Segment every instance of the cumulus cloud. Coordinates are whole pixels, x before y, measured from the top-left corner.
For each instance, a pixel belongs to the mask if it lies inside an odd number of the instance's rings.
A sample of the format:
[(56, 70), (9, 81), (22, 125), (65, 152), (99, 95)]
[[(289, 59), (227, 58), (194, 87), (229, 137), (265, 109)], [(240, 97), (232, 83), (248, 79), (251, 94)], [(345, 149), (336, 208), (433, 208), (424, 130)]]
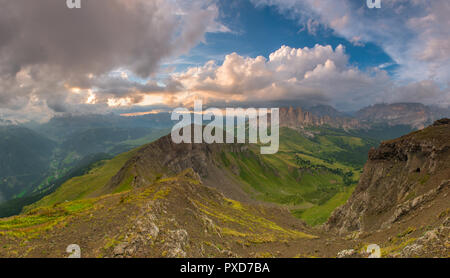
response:
[(373, 42), (381, 46), (400, 66), (398, 72), (399, 77), (406, 80), (423, 80), (432, 79), (443, 84), (447, 83), (450, 79), (450, 16), (450, 2), (446, 0), (425, 1), (421, 0), (382, 0), (382, 9), (367, 9), (366, 1), (356, 0), (345, 0), (341, 1), (329, 0), (251, 0), (257, 6), (266, 5), (278, 8), (281, 13), (298, 19), (301, 24), (306, 24), (312, 20), (319, 22), (324, 26), (333, 30), (339, 35), (344, 37), (357, 45), (361, 45), (365, 42)]
[(133, 81), (128, 72), (118, 71), (106, 75), (93, 77), (86, 86), (91, 89), (79, 89), (75, 92), (79, 95), (86, 90), (96, 96), (90, 100), (96, 104), (107, 103), (111, 106), (126, 106), (134, 103), (141, 106), (152, 105), (167, 105), (171, 106), (190, 105), (195, 99), (200, 98), (211, 105), (237, 104), (242, 105), (293, 105), (330, 104), (345, 110), (354, 110), (378, 100), (382, 92), (392, 84), (385, 71), (375, 68), (369, 72), (362, 72), (356, 68), (349, 65), (348, 57), (343, 46), (340, 45), (334, 49), (330, 46), (317, 45), (312, 48), (292, 48), (288, 46), (283, 46), (266, 57), (247, 57), (234, 53), (228, 54), (220, 65), (214, 59), (201, 66), (188, 68), (186, 71), (170, 74), (164, 83), (157, 82), (150, 80), (143, 82)]
[(341, 109), (352, 110), (371, 103), (389, 86), (390, 80), (386, 72), (376, 69), (369, 73), (362, 72), (350, 66), (344, 47), (340, 45), (334, 49), (330, 46), (317, 45), (313, 48), (293, 48), (284, 46), (269, 55), (268, 59), (260, 56), (254, 58), (240, 56), (236, 52), (226, 56), (223, 64), (219, 65), (211, 61), (200, 67), (193, 67), (184, 72), (172, 76), (183, 88), (182, 92), (188, 93), (180, 96), (189, 99), (200, 97), (210, 102), (232, 102), (269, 104), (282, 102), (292, 104), (331, 104)]
[[(202, 40), (206, 32), (228, 32), (228, 29), (217, 21), (218, 11), (214, 1), (150, 0), (103, 0), (89, 1), (80, 9), (68, 9), (64, 0), (42, 0), (38, 1), (20, 0), (0, 0), (0, 109), (25, 109), (33, 97), (47, 103), (47, 108), (59, 112), (65, 110), (70, 102), (80, 98), (88, 98), (93, 94), (89, 90), (94, 83), (105, 83), (107, 74), (117, 68), (127, 69), (139, 78), (147, 78), (156, 72), (161, 62), (165, 59), (183, 54)], [(117, 84), (117, 79), (109, 78), (111, 82), (104, 91), (99, 91), (99, 99), (110, 95), (128, 95), (119, 87), (117, 91), (107, 90)], [(84, 89), (81, 94), (70, 94), (73, 87)], [(150, 83), (148, 88), (138, 88), (138, 90), (152, 90)], [(127, 97), (136, 97), (130, 93)], [(97, 76), (102, 78), (94, 81)]]
[(415, 82), (405, 85), (396, 85), (383, 69), (384, 65), (363, 72), (349, 64), (349, 58), (343, 46), (316, 45), (312, 48), (294, 48), (283, 46), (266, 57), (247, 57), (234, 53), (227, 55), (222, 64), (214, 61), (176, 73), (164, 72), (165, 80), (154, 76), (160, 72), (160, 65), (186, 52), (203, 40), (206, 32), (231, 32), (228, 28), (218, 21), (219, 12), (214, 0), (99, 0), (87, 2), (88, 8), (68, 10), (63, 0), (0, 0), (0, 118), (14, 118), (35, 119), (65, 112), (105, 112), (133, 105), (161, 107), (188, 105), (196, 98), (202, 98), (212, 105), (235, 103), (242, 105), (330, 104), (344, 110), (354, 110), (375, 102), (414, 101), (430, 104), (450, 105), (449, 80), (449, 3), (443, 0), (429, 1), (384, 0), (382, 11), (368, 10), (360, 1), (350, 0), (339, 1), (329, 0), (254, 0), (257, 5), (270, 5), (278, 7), (280, 11), (300, 21), (311, 34), (323, 28), (331, 28), (358, 46), (370, 41), (380, 44), (401, 66), (398, 76)]
[(270, 54), (268, 58), (260, 56), (252, 58), (233, 53), (226, 56), (223, 63), (219, 65), (214, 61), (209, 61), (202, 66), (190, 68), (184, 72), (171, 75), (171, 82), (177, 83), (177, 90), (165, 90), (170, 93), (168, 104), (180, 104), (189, 105), (197, 98), (201, 98), (212, 105), (232, 104), (269, 106), (274, 105), (301, 105), (328, 104), (343, 110), (356, 110), (373, 103), (388, 102), (420, 102), (426, 104), (438, 104), (442, 106), (448, 106), (450, 101), (450, 93), (447, 86), (441, 86), (433, 80), (425, 80), (404, 85), (399, 85), (391, 79), (387, 72), (378, 67), (363, 72), (349, 64), (347, 55), (344, 47), (340, 45), (334, 49), (330, 46), (317, 45), (313, 48), (293, 48), (284, 46)]

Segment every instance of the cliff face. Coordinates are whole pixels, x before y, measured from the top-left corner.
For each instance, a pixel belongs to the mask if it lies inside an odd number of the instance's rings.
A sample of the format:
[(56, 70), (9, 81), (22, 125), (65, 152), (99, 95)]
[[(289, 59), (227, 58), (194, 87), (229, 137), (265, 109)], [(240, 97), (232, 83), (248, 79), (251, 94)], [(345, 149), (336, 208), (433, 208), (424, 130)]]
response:
[(326, 229), (340, 234), (344, 234), (353, 231), (370, 232), (378, 230), (388, 229), (398, 223), (413, 220), (414, 225), (436, 225), (435, 221), (440, 221), (438, 215), (447, 215), (450, 208), (449, 195), (450, 189), (450, 119), (443, 119), (424, 129), (391, 141), (383, 142), (378, 149), (372, 149), (369, 153), (369, 158), (364, 168), (359, 184), (346, 204), (335, 211), (325, 225)]
[(280, 109), (280, 125), (286, 127), (294, 129), (298, 129), (306, 127), (319, 126), (324, 126), (324, 125), (336, 128), (350, 129), (359, 128), (363, 127), (357, 119), (345, 117), (332, 117), (328, 115), (322, 115), (314, 114), (308, 111), (302, 110), (302, 108), (285, 107)]
[(356, 117), (362, 122), (379, 123), (386, 123), (389, 125), (408, 125), (417, 129), (421, 129), (430, 124), (435, 120), (442, 116), (443, 112), (439, 112), (438, 109), (434, 109), (425, 105), (416, 103), (397, 103), (395, 104), (378, 104), (362, 109), (356, 113)]
[(334, 128), (353, 129), (369, 129), (374, 126), (380, 125), (395, 126), (409, 126), (414, 129), (421, 129), (438, 119), (450, 116), (450, 110), (416, 103), (395, 103), (393, 104), (378, 104), (361, 109), (352, 116), (349, 116), (336, 110), (330, 106), (325, 105), (312, 107), (305, 110), (301, 108), (280, 108), (280, 125), (296, 129), (300, 129), (305, 127), (320, 126), (326, 125)]

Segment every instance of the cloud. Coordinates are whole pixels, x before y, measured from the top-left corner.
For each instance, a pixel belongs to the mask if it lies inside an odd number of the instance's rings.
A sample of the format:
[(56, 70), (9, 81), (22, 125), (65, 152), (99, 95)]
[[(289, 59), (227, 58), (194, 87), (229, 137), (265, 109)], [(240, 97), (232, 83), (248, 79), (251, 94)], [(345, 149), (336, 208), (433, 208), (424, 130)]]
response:
[(251, 0), (257, 6), (274, 6), (282, 13), (292, 18), (296, 18), (301, 24), (306, 24), (312, 20), (319, 22), (324, 26), (333, 30), (339, 35), (356, 44), (361, 45), (366, 42), (372, 42), (382, 47), (400, 66), (397, 73), (400, 79), (417, 81), (431, 79), (445, 85), (450, 79), (450, 16), (450, 2), (446, 0), (423, 1), (419, 0), (382, 0), (382, 9), (367, 9), (366, 1), (356, 0), (345, 0), (341, 1), (329, 0)]
[[(348, 65), (348, 59), (344, 47), (340, 45), (334, 49), (330, 46), (317, 45), (313, 48), (293, 48), (284, 46), (269, 55), (268, 59), (260, 56), (254, 58), (241, 56), (236, 53), (227, 55), (222, 65), (218, 65), (213, 60), (200, 67), (193, 67), (182, 73), (175, 74), (171, 77), (183, 87), (179, 94), (179, 102), (187, 103), (194, 98), (200, 98), (213, 103), (225, 102), (256, 103), (268, 105), (272, 103), (307, 104), (331, 104), (339, 108), (347, 110), (353, 110), (372, 103), (391, 84), (390, 79), (384, 71), (376, 69), (369, 73), (362, 72)], [(176, 93), (173, 97), (178, 97)]]
[(103, 113), (128, 107), (137, 111), (151, 107), (171, 107), (191, 104), (195, 98), (202, 98), (211, 105), (237, 104), (242, 105), (330, 104), (344, 110), (354, 110), (375, 102), (416, 101), (431, 104), (449, 105), (449, 29), (449, 3), (443, 0), (429, 1), (384, 0), (380, 11), (369, 10), (357, 0), (334, 1), (328, 0), (267, 0), (253, 1), (259, 5), (276, 6), (283, 13), (298, 20), (312, 35), (323, 28), (330, 28), (356, 45), (372, 42), (379, 44), (401, 65), (398, 75), (403, 85), (397, 85), (383, 69), (386, 64), (363, 72), (348, 63), (349, 58), (343, 46), (316, 45), (312, 48), (294, 48), (283, 46), (266, 57), (247, 57), (234, 53), (228, 54), (220, 65), (214, 60), (178, 73), (162, 72), (161, 66), (187, 52), (204, 39), (206, 32), (231, 32), (228, 28), (218, 21), (219, 11), (214, 0), (104, 0), (88, 1), (81, 9), (67, 10), (65, 1), (57, 0), (0, 0), (0, 102), (0, 118), (45, 119), (56, 113)]
[[(157, 82), (153, 79), (139, 80), (132, 72), (120, 69), (101, 75), (89, 77), (82, 87), (68, 87), (69, 94), (53, 94), (53, 98), (45, 100), (47, 107), (36, 97), (31, 111), (36, 114), (38, 109), (51, 109), (58, 112), (86, 113), (91, 111), (105, 112), (128, 109), (139, 112), (143, 109), (147, 111), (152, 108), (190, 106), (195, 99), (202, 99), (207, 105), (222, 107), (227, 105), (236, 106), (273, 106), (329, 104), (343, 110), (356, 110), (370, 104), (381, 102), (420, 102), (428, 104), (439, 102), (443, 105), (448, 104), (449, 94), (444, 92), (434, 81), (430, 80), (399, 86), (395, 84), (384, 70), (376, 68), (363, 72), (349, 64), (349, 58), (342, 44), (336, 47), (317, 45), (312, 48), (292, 48), (284, 45), (268, 56), (247, 57), (234, 53), (228, 54), (220, 65), (212, 59), (203, 65), (189, 68), (183, 72), (169, 74), (165, 80)], [(21, 79), (25, 85), (30, 73), (20, 73)]]
[(260, 56), (252, 58), (233, 53), (226, 56), (223, 63), (219, 65), (214, 61), (209, 61), (202, 66), (190, 68), (184, 72), (171, 75), (171, 82), (177, 83), (177, 90), (171, 91), (169, 104), (174, 105), (178, 104), (189, 105), (197, 98), (201, 98), (211, 105), (218, 106), (230, 105), (253, 106), (273, 106), (327, 104), (332, 105), (341, 110), (353, 111), (374, 103), (411, 102), (418, 102), (431, 105), (439, 105), (445, 107), (450, 105), (450, 97), (449, 84), (442, 86), (433, 80), (424, 80), (403, 85), (393, 81), (387, 72), (378, 67), (363, 72), (349, 64), (347, 55), (344, 47), (340, 45), (334, 49), (330, 46), (317, 45), (312, 48), (293, 48), (284, 46), (270, 54), (268, 58)]
[[(421, 80), (423, 81), (409, 83), (409, 84), (397, 87), (391, 90), (386, 93), (384, 98), (385, 102), (413, 102), (420, 103), (428, 105), (437, 105), (443, 107), (450, 107), (450, 91), (447, 89), (441, 89), (435, 81), (429, 80)], [(448, 83), (447, 88), (450, 87)]]
[[(83, 5), (81, 9), (68, 9), (64, 0), (42, 0), (38, 1), (20, 0), (0, 0), (0, 109), (15, 110), (23, 109), (29, 105), (32, 98), (36, 98), (55, 112), (62, 112), (70, 107), (70, 101), (83, 104), (85, 99), (92, 95), (92, 86), (99, 85), (98, 100), (107, 99), (107, 95), (137, 97), (121, 86), (115, 90), (113, 85), (120, 85), (118, 80), (113, 78), (106, 80), (109, 73), (119, 68), (128, 70), (138, 78), (147, 79), (156, 73), (164, 60), (184, 54), (203, 40), (205, 32), (229, 32), (228, 28), (217, 21), (218, 11), (214, 1), (202, 0), (185, 1), (181, 0), (103, 0), (89, 1)], [(155, 84), (148, 84), (144, 89), (135, 81), (136, 90), (154, 90)], [(70, 90), (75, 87), (83, 89), (80, 94), (73, 94)]]

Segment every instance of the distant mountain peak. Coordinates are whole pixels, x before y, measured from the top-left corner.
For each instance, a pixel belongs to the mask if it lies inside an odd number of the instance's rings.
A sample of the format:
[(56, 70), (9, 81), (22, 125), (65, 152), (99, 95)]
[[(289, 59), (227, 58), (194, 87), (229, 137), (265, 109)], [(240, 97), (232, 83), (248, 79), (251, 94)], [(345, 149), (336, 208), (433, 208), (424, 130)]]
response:
[[(307, 111), (299, 107), (295, 108), (291, 106), (292, 107), (284, 107), (280, 108), (280, 125), (295, 129), (300, 129), (305, 127), (320, 126), (327, 126), (335, 128), (351, 129), (358, 128), (362, 127), (358, 120), (350, 117), (346, 117), (341, 113), (331, 107), (326, 106), (316, 107), (309, 108)], [(311, 109), (316, 112), (309, 111)]]
[(409, 126), (414, 129), (421, 129), (432, 123), (439, 118), (450, 117), (450, 109), (427, 106), (420, 103), (394, 103), (390, 104), (384, 103), (379, 103), (364, 108), (356, 112), (353, 116), (339, 111), (328, 105), (317, 105), (305, 108), (297, 107), (284, 107), (280, 108), (280, 125), (296, 129), (307, 127), (322, 126), (328, 126), (333, 128), (354, 129), (368, 129), (376, 125), (399, 126)]

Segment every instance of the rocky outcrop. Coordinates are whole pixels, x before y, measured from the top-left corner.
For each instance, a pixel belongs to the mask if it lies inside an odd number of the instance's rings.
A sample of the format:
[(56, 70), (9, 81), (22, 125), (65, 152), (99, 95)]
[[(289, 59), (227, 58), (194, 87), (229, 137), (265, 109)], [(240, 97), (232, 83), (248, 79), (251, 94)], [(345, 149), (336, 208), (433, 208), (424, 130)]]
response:
[(363, 108), (351, 116), (340, 112), (329, 106), (324, 105), (312, 107), (306, 109), (289, 107), (280, 108), (280, 125), (295, 129), (301, 129), (306, 127), (323, 126), (327, 126), (335, 128), (352, 129), (369, 129), (378, 125), (389, 126), (408, 126), (414, 129), (422, 129), (437, 119), (450, 116), (450, 109), (445, 109), (436, 107), (432, 107), (416, 103), (396, 103), (392, 104), (378, 104)]
[(417, 208), (421, 205), (427, 202), (431, 201), (443, 190), (447, 187), (450, 187), (450, 180), (445, 180), (437, 187), (428, 191), (428, 192), (417, 197), (412, 200), (404, 202), (396, 206), (393, 214), (387, 221), (383, 223), (382, 227), (387, 227), (391, 224), (399, 220), (402, 216), (406, 215), (413, 210)]
[(359, 128), (363, 127), (358, 120), (353, 118), (347, 117), (343, 117), (331, 116), (324, 114), (317, 114), (304, 110), (299, 107), (295, 108), (291, 107), (287, 108), (285, 107), (279, 109), (280, 117), (280, 125), (294, 129), (301, 129), (306, 127), (321, 126), (327, 126), (335, 128), (352, 129)]
[(449, 254), (450, 246), (450, 240), (449, 236), (450, 230), (450, 217), (447, 217), (441, 225), (424, 233), (424, 235), (420, 237), (412, 243), (406, 246), (399, 252), (393, 255), (393, 257), (409, 258), (414, 257), (426, 257), (431, 255), (429, 254)]
[[(420, 215), (423, 206), (433, 206), (436, 199), (443, 198), (448, 195), (450, 188), (450, 120), (442, 119), (429, 127), (394, 140), (383, 142), (379, 148), (371, 150), (358, 186), (346, 204), (336, 210), (325, 225), (325, 229), (342, 234), (357, 231), (371, 231), (388, 228), (397, 222), (412, 215)], [(444, 210), (450, 208), (450, 203), (443, 201), (446, 206), (439, 209)], [(428, 217), (423, 217), (424, 225)], [(435, 219), (435, 215), (428, 220)]]
[(430, 124), (437, 119), (441, 117), (450, 116), (448, 109), (442, 109), (435, 107), (431, 107), (417, 103), (395, 103), (393, 104), (377, 104), (364, 108), (357, 112), (355, 116), (362, 122), (366, 122), (374, 124), (379, 123), (386, 123), (391, 126), (396, 125), (406, 125), (411, 126), (416, 129), (421, 129)]

